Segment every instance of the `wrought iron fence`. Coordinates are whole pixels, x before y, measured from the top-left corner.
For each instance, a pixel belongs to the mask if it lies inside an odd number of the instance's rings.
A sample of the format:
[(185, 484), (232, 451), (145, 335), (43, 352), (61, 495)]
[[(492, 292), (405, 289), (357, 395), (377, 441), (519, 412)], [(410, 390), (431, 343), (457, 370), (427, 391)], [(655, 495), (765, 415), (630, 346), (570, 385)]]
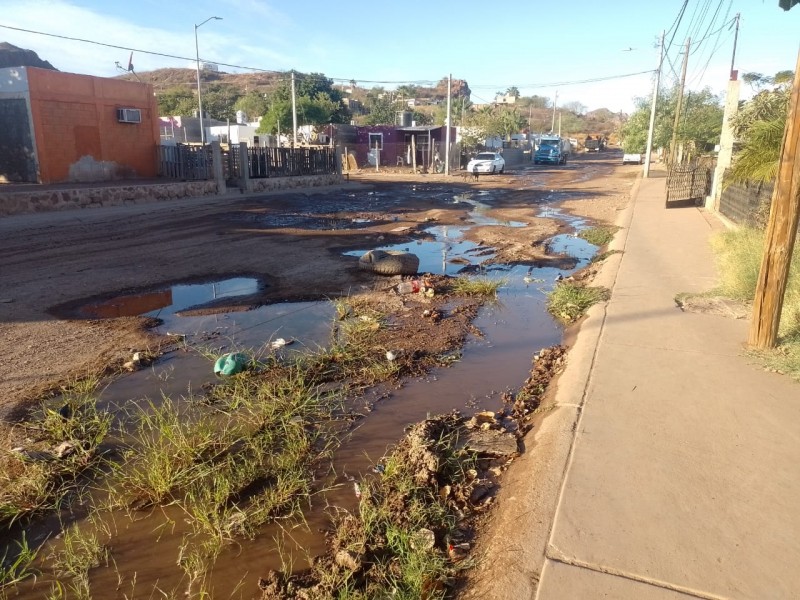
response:
[(711, 172), (709, 168), (695, 164), (675, 165), (668, 170), (667, 182), (666, 206), (695, 204), (702, 201), (710, 193)]
[(336, 172), (335, 153), (332, 148), (256, 148), (248, 148), (248, 165), (250, 178), (258, 178), (330, 174)]

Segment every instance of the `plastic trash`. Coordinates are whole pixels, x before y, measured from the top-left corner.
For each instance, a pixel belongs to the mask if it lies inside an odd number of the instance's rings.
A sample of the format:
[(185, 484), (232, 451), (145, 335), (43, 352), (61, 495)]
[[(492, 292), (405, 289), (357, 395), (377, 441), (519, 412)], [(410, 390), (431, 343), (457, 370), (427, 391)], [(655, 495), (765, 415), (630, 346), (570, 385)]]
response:
[(216, 360), (214, 367), (214, 374), (220, 376), (230, 376), (239, 373), (245, 369), (249, 362), (249, 358), (245, 355), (240, 353), (229, 353), (223, 355)]
[(417, 293), (421, 290), (421, 284), (419, 280), (415, 279), (410, 281), (405, 281), (398, 284), (397, 289), (398, 293), (402, 294)]

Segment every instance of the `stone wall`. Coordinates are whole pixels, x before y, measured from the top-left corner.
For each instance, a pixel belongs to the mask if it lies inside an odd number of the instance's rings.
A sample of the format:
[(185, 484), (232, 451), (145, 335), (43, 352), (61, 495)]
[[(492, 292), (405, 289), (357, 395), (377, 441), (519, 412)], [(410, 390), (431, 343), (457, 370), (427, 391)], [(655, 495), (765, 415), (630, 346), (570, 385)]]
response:
[[(43, 187), (35, 185), (5, 193), (0, 185), (0, 216), (40, 212), (141, 204), (184, 198), (193, 198), (217, 195), (217, 184), (213, 181), (194, 181), (186, 182), (88, 186), (84, 187)], [(342, 183), (342, 178), (338, 175), (308, 176), (273, 178), (261, 180), (250, 180), (254, 191), (262, 192), (303, 187), (315, 187)]]
[(337, 174), (328, 174), (326, 175), (319, 175), (295, 177), (285, 177), (258, 179), (250, 179), (248, 184), (252, 192), (265, 192), (305, 187), (315, 187), (339, 184), (342, 182), (342, 176)]

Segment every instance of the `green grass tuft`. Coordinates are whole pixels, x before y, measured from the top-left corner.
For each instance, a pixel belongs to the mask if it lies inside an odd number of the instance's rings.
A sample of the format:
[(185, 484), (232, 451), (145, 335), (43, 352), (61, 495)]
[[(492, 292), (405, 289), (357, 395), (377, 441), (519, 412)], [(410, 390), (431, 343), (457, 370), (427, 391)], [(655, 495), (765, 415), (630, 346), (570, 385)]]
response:
[(490, 297), (495, 297), (499, 288), (506, 284), (506, 279), (496, 279), (484, 277), (458, 277), (452, 284), (451, 291), (459, 295)]
[(571, 282), (559, 282), (548, 296), (547, 309), (554, 317), (565, 322), (572, 322), (578, 320), (593, 305), (599, 302), (607, 300), (610, 296), (609, 290), (601, 287), (590, 287)]
[(612, 241), (617, 230), (617, 228), (607, 227), (593, 227), (582, 230), (578, 233), (578, 237), (596, 246), (601, 247), (606, 245)]

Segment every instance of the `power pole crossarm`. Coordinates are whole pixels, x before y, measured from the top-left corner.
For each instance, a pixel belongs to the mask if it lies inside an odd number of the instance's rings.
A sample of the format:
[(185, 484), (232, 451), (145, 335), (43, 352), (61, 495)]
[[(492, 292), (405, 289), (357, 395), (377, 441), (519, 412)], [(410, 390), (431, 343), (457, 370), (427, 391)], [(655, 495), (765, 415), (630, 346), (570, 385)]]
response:
[(784, 298), (800, 216), (800, 123), (800, 51), (798, 57), (783, 140), (778, 174), (772, 200), (765, 242), (765, 248), (758, 277), (748, 341), (751, 346), (760, 349), (772, 348), (776, 345)]

